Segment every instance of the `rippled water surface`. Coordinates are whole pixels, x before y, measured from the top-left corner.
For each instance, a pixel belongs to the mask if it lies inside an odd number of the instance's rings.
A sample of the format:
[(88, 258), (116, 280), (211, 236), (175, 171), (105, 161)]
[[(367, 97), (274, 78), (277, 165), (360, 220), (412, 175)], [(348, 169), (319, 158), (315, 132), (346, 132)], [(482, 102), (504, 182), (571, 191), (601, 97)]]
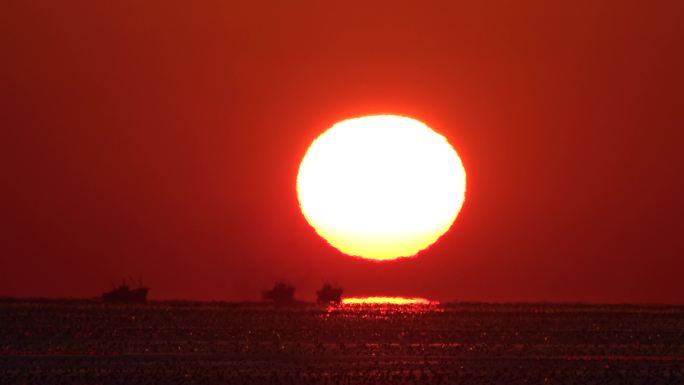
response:
[(108, 305), (84, 301), (7, 301), (0, 302), (0, 384), (248, 384), (542, 384), (684, 384), (684, 307), (662, 306), (617, 306), (489, 304), (438, 304), (433, 302), (402, 304), (355, 303), (333, 307), (300, 304), (282, 307), (260, 304), (154, 302), (141, 305)]

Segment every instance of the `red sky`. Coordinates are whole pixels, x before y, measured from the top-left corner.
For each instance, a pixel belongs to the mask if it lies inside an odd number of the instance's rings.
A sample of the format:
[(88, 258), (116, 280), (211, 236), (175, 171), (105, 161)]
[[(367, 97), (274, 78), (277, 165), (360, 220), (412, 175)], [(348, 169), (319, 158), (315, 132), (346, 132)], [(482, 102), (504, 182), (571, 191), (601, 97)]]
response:
[[(387, 294), (421, 296), (439, 300), (627, 302), (684, 302), (684, 150), (684, 48), (684, 3), (678, 1), (536, 2), (381, 1), (338, 2), (110, 1), (4, 1), (0, 7), (0, 111), (1, 139), (0, 295), (92, 297), (124, 277), (143, 277), (155, 299), (258, 299), (261, 290), (282, 278), (298, 286), (298, 297), (308, 299), (325, 279), (336, 280), (351, 294)], [(342, 118), (375, 113), (394, 113), (419, 118), (449, 138), (463, 159), (469, 177), (466, 203), (454, 226), (438, 243), (415, 259), (379, 264), (343, 256), (316, 235), (299, 212), (295, 189), (296, 169), (309, 143), (323, 130)]]

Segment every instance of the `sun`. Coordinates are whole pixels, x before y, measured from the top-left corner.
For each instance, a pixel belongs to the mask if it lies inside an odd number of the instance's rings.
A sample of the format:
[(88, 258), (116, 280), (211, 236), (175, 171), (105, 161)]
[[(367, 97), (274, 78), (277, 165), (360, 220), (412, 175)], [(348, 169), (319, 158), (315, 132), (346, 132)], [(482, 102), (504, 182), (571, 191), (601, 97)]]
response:
[(335, 248), (348, 255), (375, 260), (388, 260), (415, 255), (435, 242), (451, 227), (461, 208), (465, 197), (466, 175), (461, 160), (446, 138), (418, 120), (397, 115), (378, 115), (348, 119), (335, 124), (313, 141), (300, 164), (297, 180), (298, 199), (303, 215), (316, 232)]

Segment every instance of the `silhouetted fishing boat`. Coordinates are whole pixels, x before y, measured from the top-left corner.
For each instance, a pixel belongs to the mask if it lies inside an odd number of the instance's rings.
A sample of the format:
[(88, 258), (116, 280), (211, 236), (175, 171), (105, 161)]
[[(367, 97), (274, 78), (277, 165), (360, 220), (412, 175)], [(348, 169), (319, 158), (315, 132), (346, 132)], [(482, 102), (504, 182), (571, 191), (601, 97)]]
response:
[(340, 303), (342, 299), (343, 288), (339, 287), (335, 287), (329, 283), (325, 283), (321, 289), (317, 291), (317, 303)]
[(139, 303), (146, 302), (148, 293), (150, 289), (147, 287), (143, 286), (141, 281), (137, 288), (132, 288), (124, 282), (119, 286), (107, 292), (102, 293), (101, 297), (103, 302), (118, 303)]
[(263, 299), (270, 300), (277, 304), (285, 304), (294, 302), (294, 297), (295, 287), (282, 282), (279, 282), (274, 285), (273, 289), (269, 290), (263, 292)]

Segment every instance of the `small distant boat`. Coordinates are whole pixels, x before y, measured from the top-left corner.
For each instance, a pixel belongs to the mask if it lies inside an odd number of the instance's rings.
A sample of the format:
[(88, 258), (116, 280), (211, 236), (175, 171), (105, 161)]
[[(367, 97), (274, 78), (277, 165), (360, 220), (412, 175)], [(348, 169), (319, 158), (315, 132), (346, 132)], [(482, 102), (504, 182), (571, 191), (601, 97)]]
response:
[(317, 291), (317, 303), (339, 303), (342, 301), (342, 297), (343, 289), (340, 287), (335, 287), (329, 283), (325, 283), (321, 289)]
[(138, 287), (132, 288), (125, 282), (118, 286), (107, 292), (102, 293), (101, 297), (103, 302), (112, 303), (142, 303), (146, 302), (148, 293), (150, 288), (143, 286), (141, 281)]
[(294, 302), (294, 297), (295, 287), (287, 284), (283, 282), (279, 282), (274, 285), (273, 289), (269, 290), (263, 292), (263, 299), (272, 301), (276, 304), (286, 304)]

